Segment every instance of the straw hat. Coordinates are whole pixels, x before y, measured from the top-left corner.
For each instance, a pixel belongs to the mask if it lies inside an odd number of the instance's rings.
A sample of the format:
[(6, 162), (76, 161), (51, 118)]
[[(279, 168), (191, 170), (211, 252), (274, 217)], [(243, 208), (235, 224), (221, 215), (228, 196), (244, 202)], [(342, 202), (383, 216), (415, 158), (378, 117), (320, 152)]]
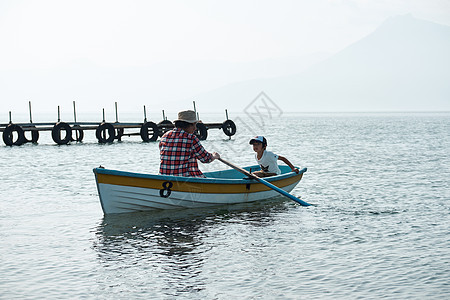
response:
[(186, 110), (188, 111), (182, 111), (178, 113), (178, 119), (174, 121), (183, 121), (189, 123), (196, 123), (200, 121), (201, 120), (198, 120), (195, 112), (191, 110)]

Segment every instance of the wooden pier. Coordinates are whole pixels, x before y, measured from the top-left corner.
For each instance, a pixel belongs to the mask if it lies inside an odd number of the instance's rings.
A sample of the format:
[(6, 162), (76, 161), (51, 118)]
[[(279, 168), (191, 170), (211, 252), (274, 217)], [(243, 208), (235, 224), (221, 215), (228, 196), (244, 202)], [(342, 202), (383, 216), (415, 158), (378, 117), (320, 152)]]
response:
[[(28, 142), (37, 143), (41, 132), (50, 130), (53, 141), (59, 145), (64, 145), (73, 142), (82, 142), (84, 137), (85, 131), (94, 130), (97, 139), (99, 143), (111, 143), (116, 140), (121, 141), (123, 137), (138, 136), (145, 142), (154, 142), (166, 132), (174, 128), (174, 124), (166, 118), (163, 110), (163, 120), (157, 123), (147, 120), (145, 105), (144, 108), (144, 119), (142, 123), (123, 123), (118, 121), (117, 101), (115, 104), (116, 118), (116, 122), (112, 123), (105, 121), (105, 113), (103, 108), (103, 120), (100, 122), (77, 122), (75, 105), (74, 101), (74, 122), (63, 122), (60, 118), (60, 110), (58, 105), (58, 118), (57, 122), (51, 123), (32, 123), (31, 102), (29, 102), (30, 119), (29, 123), (12, 123), (11, 111), (9, 114), (10, 123), (6, 124), (0, 124), (0, 132), (2, 132), (3, 141), (6, 145), (11, 146), (15, 145), (19, 146)], [(209, 129), (221, 129), (230, 139), (236, 132), (236, 126), (234, 122), (228, 118), (228, 113), (225, 109), (226, 120), (220, 123), (197, 123), (197, 129), (195, 133), (200, 140), (206, 140), (207, 138)], [(30, 132), (30, 138), (26, 137), (25, 132)], [(194, 109), (196, 112), (195, 105), (194, 101)]]

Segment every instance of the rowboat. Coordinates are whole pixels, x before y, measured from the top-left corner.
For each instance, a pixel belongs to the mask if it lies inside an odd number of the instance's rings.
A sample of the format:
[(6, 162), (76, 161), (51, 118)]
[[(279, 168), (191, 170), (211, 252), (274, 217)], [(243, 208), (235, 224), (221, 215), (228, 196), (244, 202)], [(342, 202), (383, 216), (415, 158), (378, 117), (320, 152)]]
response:
[[(278, 192), (252, 178), (246, 177), (236, 170), (232, 169), (205, 173), (206, 178), (157, 175), (127, 172), (107, 169), (100, 167), (93, 170), (95, 175), (100, 201), (104, 214), (111, 214), (158, 210), (186, 208), (195, 208), (251, 202), (264, 200), (279, 196)], [(298, 174), (294, 172), (287, 166), (280, 166), (281, 175), (263, 178), (268, 182), (289, 193), (300, 181), (307, 168), (301, 169)], [(260, 166), (251, 166), (242, 169), (247, 171), (258, 170)]]

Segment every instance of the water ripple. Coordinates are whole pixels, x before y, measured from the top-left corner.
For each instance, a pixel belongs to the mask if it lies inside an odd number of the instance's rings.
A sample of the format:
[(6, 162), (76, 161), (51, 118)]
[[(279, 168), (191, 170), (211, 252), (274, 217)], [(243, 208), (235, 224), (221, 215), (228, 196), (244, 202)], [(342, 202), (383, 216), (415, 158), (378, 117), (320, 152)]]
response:
[[(27, 298), (172, 299), (176, 297), (190, 299), (379, 299), (441, 299), (450, 297), (449, 274), (450, 161), (450, 116), (446, 114), (305, 114), (287, 117), (260, 131), (268, 138), (270, 150), (287, 157), (294, 163), (309, 168), (302, 181), (292, 193), (317, 206), (305, 208), (283, 198), (252, 204), (189, 210), (102, 216), (91, 168), (101, 165), (114, 169), (141, 172), (154, 172), (158, 167), (157, 143), (142, 143), (136, 139), (110, 145), (98, 145), (93, 137), (87, 136), (85, 143), (66, 146), (53, 146), (49, 137), (43, 136), (39, 145), (25, 145), (21, 147), (0, 147), (2, 194), (0, 198), (0, 299)], [(215, 148), (239, 166), (253, 164), (253, 154), (248, 145), (248, 134), (237, 135), (230, 141), (218, 132), (212, 132), (204, 144), (207, 149)], [(203, 170), (226, 168), (214, 162)]]

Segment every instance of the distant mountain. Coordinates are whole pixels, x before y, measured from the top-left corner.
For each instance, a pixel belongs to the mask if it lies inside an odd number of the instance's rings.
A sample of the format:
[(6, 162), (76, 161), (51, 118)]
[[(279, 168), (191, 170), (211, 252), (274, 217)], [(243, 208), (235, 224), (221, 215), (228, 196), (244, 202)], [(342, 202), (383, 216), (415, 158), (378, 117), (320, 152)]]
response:
[(78, 112), (88, 111), (101, 113), (102, 108), (106, 109), (107, 119), (113, 119), (114, 101), (119, 102), (119, 111), (142, 112), (142, 105), (146, 105), (148, 112), (160, 115), (161, 110), (174, 111), (191, 107), (194, 99), (200, 112), (222, 112), (226, 107), (229, 111), (242, 112), (263, 90), (282, 111), (417, 111), (450, 110), (450, 27), (417, 19), (410, 15), (390, 17), (374, 32), (332, 56), (325, 54), (311, 56), (240, 63), (217, 61), (167, 62), (146, 66), (109, 68), (98, 66), (88, 61), (77, 61), (65, 68), (44, 70), (28, 70), (0, 71), (0, 122), (7, 119), (9, 111), (27, 113), (28, 100), (32, 101), (34, 111), (56, 112), (57, 104), (61, 106), (62, 113), (72, 114), (72, 101), (76, 100)]
[(242, 110), (263, 90), (281, 109), (293, 111), (450, 111), (450, 27), (417, 19), (409, 15), (390, 17), (374, 32), (328, 59), (296, 75), (268, 79), (252, 80), (229, 85), (194, 97), (205, 106), (211, 102), (227, 102), (237, 110)]

